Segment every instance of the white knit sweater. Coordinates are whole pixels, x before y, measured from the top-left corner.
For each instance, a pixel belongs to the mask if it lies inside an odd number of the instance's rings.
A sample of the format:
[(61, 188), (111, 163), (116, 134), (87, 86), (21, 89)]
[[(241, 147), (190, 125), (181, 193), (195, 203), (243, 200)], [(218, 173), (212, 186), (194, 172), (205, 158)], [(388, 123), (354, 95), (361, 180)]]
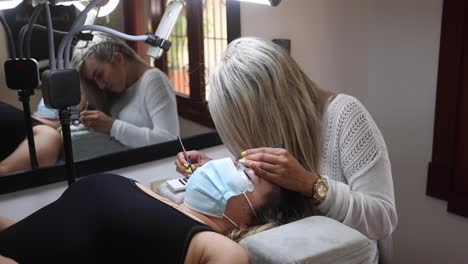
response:
[(113, 103), (111, 109), (111, 115), (116, 118), (112, 127), (110, 135), (123, 144), (132, 147), (139, 147), (158, 143), (176, 139), (179, 134), (179, 124), (175, 94), (170, 81), (166, 75), (156, 68), (152, 68), (145, 71), (143, 75), (133, 84), (124, 91)]
[[(371, 116), (366, 109), (355, 97), (339, 94), (330, 103), (324, 116), (321, 165), (319, 174), (328, 178), (329, 186), (329, 191), (325, 200), (318, 206), (318, 210), (323, 214), (359, 231), (373, 241), (373, 248), (375, 252), (374, 264), (378, 262), (379, 256), (377, 241), (387, 239), (395, 228), (397, 223), (391, 167), (386, 146), (380, 131)], [(388, 249), (380, 247), (381, 255), (389, 254)]]

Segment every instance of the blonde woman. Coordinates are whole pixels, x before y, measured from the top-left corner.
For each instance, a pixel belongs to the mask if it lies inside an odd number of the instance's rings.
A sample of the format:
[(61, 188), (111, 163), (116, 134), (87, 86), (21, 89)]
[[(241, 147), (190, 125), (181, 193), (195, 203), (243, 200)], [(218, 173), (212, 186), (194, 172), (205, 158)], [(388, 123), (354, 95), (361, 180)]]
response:
[[(221, 139), (234, 156), (243, 158), (239, 161), (252, 168), (259, 177), (269, 180), (287, 189), (302, 193), (316, 209), (319, 214), (325, 215), (359, 231), (373, 241), (374, 259), (373, 263), (390, 260), (391, 254), (391, 245), (389, 241), (397, 223), (391, 167), (384, 139), (371, 116), (363, 105), (354, 97), (343, 94), (335, 94), (318, 88), (305, 74), (294, 60), (281, 48), (270, 41), (245, 37), (231, 42), (213, 72), (210, 80), (209, 109)], [(182, 153), (178, 154), (176, 162), (177, 171), (186, 175), (209, 160), (207, 156), (197, 151), (191, 151), (187, 153), (194, 167), (190, 169)], [(284, 149), (268, 148), (276, 144), (284, 144)]]
[(151, 67), (146, 63), (129, 47), (122, 41), (99, 32), (93, 41), (88, 43), (85, 47), (75, 49), (72, 63), (80, 72), (84, 96), (95, 110), (84, 107), (86, 110), (80, 113), (80, 121), (87, 126), (92, 128), (99, 132), (108, 134), (126, 146), (139, 147), (175, 139), (179, 134), (179, 126), (175, 94), (171, 83), (167, 76), (159, 70)]

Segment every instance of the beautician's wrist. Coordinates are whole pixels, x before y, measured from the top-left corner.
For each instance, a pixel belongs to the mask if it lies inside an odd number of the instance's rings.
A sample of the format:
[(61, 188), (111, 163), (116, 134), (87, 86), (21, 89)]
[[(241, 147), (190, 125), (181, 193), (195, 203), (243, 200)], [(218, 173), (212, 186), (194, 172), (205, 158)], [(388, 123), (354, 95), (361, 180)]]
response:
[(314, 187), (316, 183), (319, 179), (320, 178), (316, 173), (307, 171), (307, 175), (305, 175), (305, 178), (306, 180), (303, 186), (304, 186), (303, 190), (301, 192), (304, 196), (308, 198), (312, 198), (314, 191)]
[(115, 119), (114, 118), (110, 118), (110, 124), (108, 128), (108, 133), (110, 134), (112, 130), (113, 125), (114, 127)]
[(116, 119), (113, 119), (113, 120), (109, 133), (111, 137), (116, 137), (117, 131), (118, 133), (118, 128), (120, 125), (120, 120)]

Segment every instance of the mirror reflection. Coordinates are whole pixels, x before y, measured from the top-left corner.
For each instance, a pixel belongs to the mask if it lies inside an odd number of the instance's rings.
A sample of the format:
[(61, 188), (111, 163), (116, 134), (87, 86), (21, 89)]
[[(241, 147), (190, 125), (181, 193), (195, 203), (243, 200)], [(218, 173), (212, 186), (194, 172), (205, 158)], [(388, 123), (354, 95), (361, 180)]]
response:
[[(103, 35), (96, 37), (90, 42), (78, 42), (73, 53), (73, 66), (80, 70), (82, 96), (80, 104), (73, 107), (71, 129), (74, 161), (87, 160), (117, 152), (173, 140), (179, 135), (183, 138), (215, 131), (204, 122), (189, 120), (182, 104), (190, 106), (192, 93), (191, 75), (195, 72), (189, 70), (189, 52), (192, 48), (188, 46), (187, 35), (187, 18), (184, 10), (169, 39), (173, 41), (172, 51), (159, 61), (152, 61), (140, 51), (136, 45)], [(1, 67), (0, 92), (1, 119), (2, 131), (12, 131), (11, 140), (1, 140), (10, 145), (2, 148), (0, 168), (0, 175), (31, 169), (27, 144), (22, 104), (18, 100), (17, 92), (6, 87), (3, 75), (4, 71)], [(39, 85), (30, 99), (35, 145), (39, 166), (54, 166), (63, 165), (64, 161), (60, 124), (56, 110), (47, 108), (44, 103)], [(148, 0), (130, 4), (121, 0), (116, 9), (110, 15), (96, 19), (95, 23), (134, 35), (139, 32), (128, 32), (129, 25), (137, 19), (128, 10), (128, 5), (143, 9), (148, 27), (142, 32), (153, 32), (157, 21), (154, 17), (155, 6), (164, 6), (164, 1), (152, 1)], [(25, 1), (14, 9), (0, 11), (0, 15), (5, 17), (12, 31), (15, 42), (22, 27), (27, 24), (33, 12), (31, 1)], [(34, 30), (31, 39), (31, 57), (37, 59), (41, 73), (48, 69), (47, 35), (44, 31)], [(67, 31), (78, 12), (73, 6), (51, 7), (54, 29)], [(224, 28), (207, 31), (221, 34), (221, 38), (208, 41), (204, 45), (213, 45), (205, 52), (209, 57), (205, 59), (207, 64), (214, 63), (217, 55), (227, 43), (225, 23)], [(211, 19), (226, 19), (225, 3), (221, 1), (205, 1), (217, 3)], [(0, 50), (1, 64), (8, 59), (8, 55), (5, 34), (0, 34), (0, 42), (5, 43)], [(39, 16), (36, 24), (45, 25), (47, 21)], [(209, 66), (202, 70), (201, 76), (209, 75)], [(56, 48), (62, 36), (55, 36)], [(196, 104), (195, 108), (202, 108), (201, 99)], [(205, 79), (199, 83), (204, 89)]]

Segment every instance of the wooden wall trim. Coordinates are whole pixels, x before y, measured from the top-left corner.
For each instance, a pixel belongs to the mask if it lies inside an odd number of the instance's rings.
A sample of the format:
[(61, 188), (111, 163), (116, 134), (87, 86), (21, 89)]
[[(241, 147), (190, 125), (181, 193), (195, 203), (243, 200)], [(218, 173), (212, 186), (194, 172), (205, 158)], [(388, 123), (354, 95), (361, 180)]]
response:
[(448, 211), (464, 216), (468, 216), (468, 121), (468, 75), (468, 2), (464, 0), (445, 0), (443, 8), (442, 29), (441, 33), (436, 105), (432, 160), (429, 165), (428, 178), (426, 193), (431, 196), (448, 201)]
[(190, 87), (197, 87), (197, 89), (190, 89), (190, 98), (196, 101), (203, 101), (205, 98), (205, 71), (203, 61), (204, 63), (203, 18), (202, 16), (203, 12), (203, 8), (202, 1), (187, 1), (186, 7), (187, 21), (188, 49), (189, 47), (189, 65), (190, 83)]
[[(138, 1), (123, 1), (124, 13), (124, 20), (125, 24), (124, 26), (126, 34), (135, 35), (143, 35), (148, 33), (148, 26), (146, 22), (147, 17), (146, 6), (146, 1), (136, 0)], [(127, 42), (137, 53), (141, 58), (147, 62), (149, 62), (149, 57), (146, 53), (147, 49), (147, 45), (141, 41), (136, 42)]]
[(438, 198), (447, 199), (451, 183), (450, 180), (453, 174), (456, 143), (457, 107), (453, 102), (457, 100), (458, 92), (458, 88), (461, 84), (462, 76), (460, 69), (462, 63), (463, 53), (464, 13), (465, 0), (457, 0), (455, 1), (444, 1), (441, 39), (440, 44), (440, 50), (437, 87), (433, 147), (432, 160), (429, 167), (427, 194)]
[(227, 35), (228, 43), (235, 39), (240, 37), (241, 35), (241, 30), (240, 9), (240, 2), (238, 1), (227, 1), (226, 5), (227, 11), (226, 16), (227, 14), (226, 20), (227, 18)]

